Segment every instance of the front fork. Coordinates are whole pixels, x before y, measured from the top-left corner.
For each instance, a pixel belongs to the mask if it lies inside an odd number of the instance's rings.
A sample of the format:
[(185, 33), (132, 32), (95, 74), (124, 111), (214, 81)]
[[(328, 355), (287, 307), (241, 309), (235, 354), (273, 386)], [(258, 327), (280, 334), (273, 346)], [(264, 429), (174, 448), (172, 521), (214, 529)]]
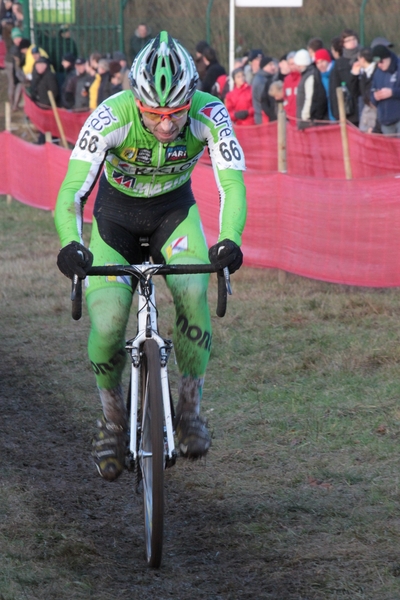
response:
[[(165, 466), (169, 467), (175, 464), (177, 454), (175, 449), (173, 419), (173, 406), (170, 393), (167, 364), (169, 356), (173, 347), (171, 340), (165, 340), (153, 331), (152, 338), (158, 343), (160, 354), (160, 371), (163, 403), (164, 421)], [(142, 358), (139, 349), (142, 343), (147, 339), (145, 335), (128, 342), (126, 347), (130, 354), (132, 363), (131, 368), (130, 401), (130, 434), (129, 447), (131, 468), (135, 465), (139, 457), (138, 456), (139, 441), (141, 433), (141, 422), (139, 412), (139, 374)]]

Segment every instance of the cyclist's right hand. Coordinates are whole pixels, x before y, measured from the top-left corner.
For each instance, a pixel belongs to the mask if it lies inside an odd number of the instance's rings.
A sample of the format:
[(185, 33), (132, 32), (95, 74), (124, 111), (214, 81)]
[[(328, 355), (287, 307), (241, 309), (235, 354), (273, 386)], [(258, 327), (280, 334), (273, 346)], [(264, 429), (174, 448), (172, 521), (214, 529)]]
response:
[(61, 249), (57, 258), (57, 265), (61, 272), (67, 277), (71, 279), (76, 275), (81, 279), (85, 279), (87, 270), (92, 266), (93, 260), (93, 254), (84, 246), (76, 241), (72, 241)]

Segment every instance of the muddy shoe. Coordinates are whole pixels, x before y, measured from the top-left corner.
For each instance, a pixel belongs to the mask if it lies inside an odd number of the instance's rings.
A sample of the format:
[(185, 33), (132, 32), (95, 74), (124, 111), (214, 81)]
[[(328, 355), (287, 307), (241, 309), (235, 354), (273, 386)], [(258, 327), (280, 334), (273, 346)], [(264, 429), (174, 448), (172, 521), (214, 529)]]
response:
[(178, 440), (179, 448), (182, 456), (192, 459), (197, 459), (206, 455), (211, 444), (211, 439), (206, 424), (205, 420), (194, 412), (182, 412), (176, 419), (175, 429)]
[(102, 477), (108, 481), (113, 481), (118, 478), (124, 468), (127, 445), (127, 435), (126, 428), (106, 420), (103, 416), (97, 423), (99, 429), (92, 441), (92, 455), (99, 473)]

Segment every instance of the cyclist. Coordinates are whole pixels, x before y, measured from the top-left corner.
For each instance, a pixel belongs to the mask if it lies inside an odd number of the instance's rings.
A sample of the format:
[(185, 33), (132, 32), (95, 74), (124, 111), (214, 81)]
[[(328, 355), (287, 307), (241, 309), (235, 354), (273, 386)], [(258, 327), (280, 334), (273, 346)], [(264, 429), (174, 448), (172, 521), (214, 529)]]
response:
[[(96, 264), (131, 264), (142, 262), (139, 236), (149, 236), (151, 254), (155, 263), (212, 263), (219, 269), (228, 266), (231, 274), (242, 265), (241, 235), (246, 219), (245, 187), (243, 182), (244, 158), (224, 105), (213, 96), (196, 90), (198, 77), (191, 55), (164, 30), (146, 45), (134, 60), (130, 73), (131, 90), (123, 91), (105, 100), (87, 119), (71, 155), (68, 170), (58, 195), (55, 220), (62, 247), (56, 261), (63, 274), (71, 278), (76, 275), (83, 279), (94, 258)], [(123, 470), (126, 447), (127, 420), (121, 385), (121, 377), (126, 358), (125, 333), (133, 292), (131, 278), (96, 277), (87, 282), (86, 297), (91, 324), (88, 351), (99, 391), (103, 412), (93, 443), (93, 456), (99, 472), (107, 481), (115, 480)], [(211, 323), (207, 300), (208, 275), (167, 276), (167, 284), (172, 294), (176, 311), (174, 342), (180, 377), (175, 427), (181, 453), (191, 459), (206, 455), (211, 443), (205, 420), (199, 414), (205, 372), (210, 353), (211, 339)], [(190, 174), (207, 145), (220, 195), (220, 240), (208, 251), (190, 181)], [(94, 208), (90, 250), (82, 244), (82, 213), (84, 204), (104, 164)]]

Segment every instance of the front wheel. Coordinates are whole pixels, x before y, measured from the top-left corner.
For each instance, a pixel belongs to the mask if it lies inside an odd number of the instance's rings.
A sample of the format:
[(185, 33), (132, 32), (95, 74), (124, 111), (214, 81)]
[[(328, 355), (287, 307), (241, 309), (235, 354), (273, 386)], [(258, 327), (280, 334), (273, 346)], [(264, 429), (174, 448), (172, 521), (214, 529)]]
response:
[(142, 406), (141, 441), (139, 451), (139, 458), (141, 466), (143, 486), (144, 516), (146, 551), (147, 565), (156, 569), (161, 565), (164, 519), (164, 445), (163, 400), (162, 395), (159, 347), (155, 341), (151, 339), (144, 342), (141, 366), (141, 396)]

